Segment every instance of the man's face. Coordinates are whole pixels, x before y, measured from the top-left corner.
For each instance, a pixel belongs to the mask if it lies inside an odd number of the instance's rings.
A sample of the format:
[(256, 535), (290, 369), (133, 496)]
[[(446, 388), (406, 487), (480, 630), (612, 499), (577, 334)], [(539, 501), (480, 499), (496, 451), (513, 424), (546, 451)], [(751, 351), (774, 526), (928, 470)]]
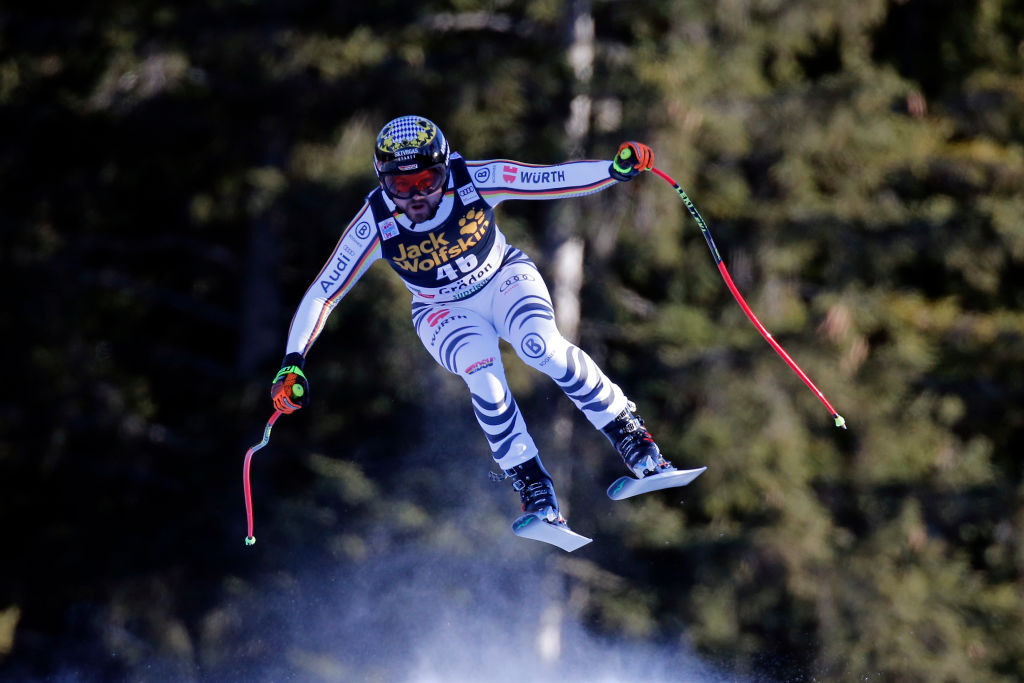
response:
[(397, 207), (405, 213), (407, 217), (415, 223), (421, 223), (433, 217), (443, 196), (446, 174), (442, 166), (438, 165), (410, 173), (383, 176), (382, 183), (385, 189), (394, 201)]
[(406, 199), (393, 199), (396, 205), (413, 223), (421, 223), (431, 219), (434, 216), (443, 196), (444, 189), (443, 187), (428, 195), (416, 193), (413, 197)]

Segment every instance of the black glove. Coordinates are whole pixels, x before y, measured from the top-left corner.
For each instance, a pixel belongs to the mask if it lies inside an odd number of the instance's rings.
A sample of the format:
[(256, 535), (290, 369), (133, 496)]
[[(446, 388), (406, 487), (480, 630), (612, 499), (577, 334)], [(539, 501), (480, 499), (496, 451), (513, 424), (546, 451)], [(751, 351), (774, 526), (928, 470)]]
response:
[(621, 144), (609, 169), (610, 177), (620, 181), (628, 181), (641, 172), (648, 171), (653, 167), (654, 159), (653, 149), (643, 143), (632, 141), (628, 141)]
[(308, 382), (303, 372), (304, 358), (301, 354), (294, 352), (286, 355), (282, 362), (282, 366), (275, 377), (272, 386), (271, 395), (275, 408), (286, 415), (303, 407), (308, 400), (309, 390)]

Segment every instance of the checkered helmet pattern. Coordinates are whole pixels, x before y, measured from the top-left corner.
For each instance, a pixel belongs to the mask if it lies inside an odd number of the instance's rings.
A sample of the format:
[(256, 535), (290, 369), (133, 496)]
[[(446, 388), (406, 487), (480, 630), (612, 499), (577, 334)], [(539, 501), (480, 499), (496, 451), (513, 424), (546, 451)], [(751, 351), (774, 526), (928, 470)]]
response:
[(397, 118), (387, 123), (381, 130), (377, 137), (375, 147), (375, 167), (379, 176), (383, 174), (405, 173), (415, 171), (438, 164), (443, 164), (446, 172), (450, 154), (447, 140), (439, 128), (431, 121), (421, 116), (410, 115)]

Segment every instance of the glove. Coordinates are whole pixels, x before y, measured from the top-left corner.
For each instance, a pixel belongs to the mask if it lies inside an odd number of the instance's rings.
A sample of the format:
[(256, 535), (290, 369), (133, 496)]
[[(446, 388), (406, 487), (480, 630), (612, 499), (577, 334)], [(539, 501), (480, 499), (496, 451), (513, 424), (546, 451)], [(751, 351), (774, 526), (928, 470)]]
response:
[(282, 366), (274, 379), (271, 391), (271, 395), (275, 408), (285, 414), (289, 414), (303, 407), (308, 400), (309, 388), (308, 382), (302, 370), (304, 359), (301, 354), (294, 352), (286, 355), (282, 362)]
[(654, 159), (653, 149), (643, 143), (632, 141), (628, 141), (621, 144), (609, 169), (610, 176), (619, 181), (628, 181), (641, 172), (648, 171), (653, 167)]

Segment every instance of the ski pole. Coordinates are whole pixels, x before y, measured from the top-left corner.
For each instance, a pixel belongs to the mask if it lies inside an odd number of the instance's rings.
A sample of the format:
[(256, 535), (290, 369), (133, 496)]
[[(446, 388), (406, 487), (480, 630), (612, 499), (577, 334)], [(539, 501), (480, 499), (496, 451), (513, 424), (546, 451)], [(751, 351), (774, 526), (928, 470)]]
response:
[(248, 526), (248, 533), (245, 539), (245, 544), (248, 546), (254, 545), (255, 539), (253, 532), (253, 509), (251, 496), (250, 477), (250, 470), (251, 460), (254, 453), (267, 445), (273, 425), (276, 421), (283, 413), (276, 410), (269, 419), (265, 427), (262, 440), (258, 443), (249, 448), (245, 456), (243, 468), (243, 484)]
[(651, 168), (653, 172), (671, 185), (679, 195), (691, 216), (698, 225), (715, 261), (719, 271), (730, 291), (753, 325), (778, 354), (812, 391), (827, 408), (837, 427), (846, 428), (845, 419), (837, 412), (818, 388), (767, 330), (750, 308), (736, 287), (719, 253), (706, 223), (697, 209), (684, 190), (667, 174), (657, 168)]

